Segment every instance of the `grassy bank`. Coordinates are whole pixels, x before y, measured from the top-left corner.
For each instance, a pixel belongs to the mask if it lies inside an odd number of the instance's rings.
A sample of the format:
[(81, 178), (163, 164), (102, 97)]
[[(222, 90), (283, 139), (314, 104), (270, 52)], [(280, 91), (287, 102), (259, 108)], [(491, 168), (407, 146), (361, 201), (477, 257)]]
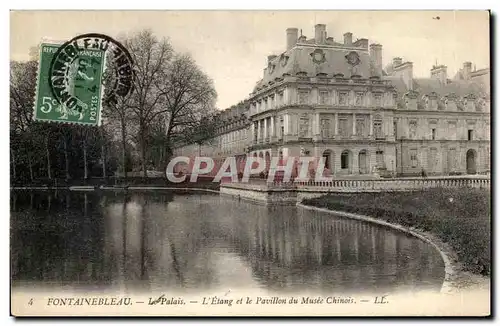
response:
[(395, 192), (382, 193), (344, 194), (326, 195), (319, 198), (304, 200), (302, 204), (335, 210), (365, 215), (405, 226), (417, 228), (432, 233), (451, 246), (457, 254), (460, 261), (466, 270), (483, 275), (490, 275), (491, 260), (490, 253), (491, 221), (491, 195), (488, 190), (476, 189), (430, 189), (430, 190), (401, 193)]

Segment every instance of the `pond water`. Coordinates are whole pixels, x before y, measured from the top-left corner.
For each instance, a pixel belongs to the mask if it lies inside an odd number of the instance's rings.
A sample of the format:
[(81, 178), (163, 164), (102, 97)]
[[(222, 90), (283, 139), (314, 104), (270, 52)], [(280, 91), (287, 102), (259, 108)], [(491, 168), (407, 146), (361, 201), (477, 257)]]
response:
[(212, 194), (196, 193), (147, 192), (130, 194), (109, 192), (11, 192), (11, 271), (13, 287), (42, 286), (54, 289), (78, 289), (90, 292), (115, 291), (161, 291), (190, 292), (235, 289), (256, 289), (273, 293), (300, 292), (330, 293), (334, 290), (349, 293), (365, 292), (384, 293), (419, 290), (439, 291), (444, 277), (444, 264), (438, 252), (431, 246), (420, 240), (387, 228), (323, 213), (287, 206), (266, 206)]

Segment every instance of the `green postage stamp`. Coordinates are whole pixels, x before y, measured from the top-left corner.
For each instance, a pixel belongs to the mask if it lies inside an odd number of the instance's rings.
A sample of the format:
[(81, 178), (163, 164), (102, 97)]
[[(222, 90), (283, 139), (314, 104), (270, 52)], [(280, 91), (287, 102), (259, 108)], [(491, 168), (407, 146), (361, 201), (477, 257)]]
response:
[(65, 89), (65, 93), (76, 99), (76, 103), (71, 103), (74, 105), (67, 105), (72, 102), (58, 100), (54, 97), (49, 80), (49, 76), (53, 59), (61, 45), (57, 44), (42, 43), (40, 46), (39, 67), (34, 112), (34, 119), (38, 121), (72, 123), (97, 126), (100, 125), (102, 104), (103, 80), (105, 52), (100, 49), (96, 49), (88, 48), (79, 50), (73, 61), (64, 63), (64, 73), (59, 76), (50, 76), (51, 83), (58, 83)]

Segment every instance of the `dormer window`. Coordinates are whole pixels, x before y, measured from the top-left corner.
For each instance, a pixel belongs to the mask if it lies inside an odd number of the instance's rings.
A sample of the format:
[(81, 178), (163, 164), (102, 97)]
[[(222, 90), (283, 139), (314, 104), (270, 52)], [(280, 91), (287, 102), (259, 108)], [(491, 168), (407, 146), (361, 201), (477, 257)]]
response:
[(475, 101), (476, 97), (472, 94), (471, 94), (465, 98), (466, 105), (467, 111), (472, 111), (470, 112), (476, 111), (475, 106)]
[(397, 93), (393, 93), (392, 96), (392, 105), (395, 105), (393, 106), (397, 105), (398, 101), (398, 97)]
[(428, 104), (430, 104), (429, 97), (426, 95), (425, 94), (422, 98), (422, 101), (424, 105), (423, 109), (429, 110), (430, 109), (430, 105)]
[(486, 105), (486, 101), (482, 98), (480, 98), (476, 103), (476, 104), (475, 108), (477, 112), (479, 112), (483, 111), (483, 110)]
[(448, 98), (446, 96), (442, 101), (443, 105), (438, 105), (438, 109), (440, 110), (444, 110), (442, 109), (446, 108), (446, 110), (450, 110), (450, 106), (449, 104), (450, 102)]

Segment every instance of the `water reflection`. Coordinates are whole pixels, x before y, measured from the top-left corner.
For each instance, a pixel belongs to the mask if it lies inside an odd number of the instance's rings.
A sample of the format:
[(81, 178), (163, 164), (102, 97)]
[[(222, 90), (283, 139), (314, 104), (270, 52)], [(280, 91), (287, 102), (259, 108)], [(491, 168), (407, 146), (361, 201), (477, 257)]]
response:
[(439, 290), (444, 276), (443, 263), (438, 253), (426, 243), (391, 230), (368, 224), (292, 207), (268, 207), (214, 195), (158, 193), (139, 194), (89, 193), (62, 193), (57, 194), (41, 193), (13, 193), (11, 197), (11, 248), (12, 278), (16, 284), (23, 282), (43, 282), (55, 287), (64, 286), (104, 289), (161, 291), (170, 290), (197, 291), (205, 289), (259, 288), (282, 292), (310, 291), (330, 293), (334, 290), (346, 292), (362, 290), (366, 292), (425, 289)]

